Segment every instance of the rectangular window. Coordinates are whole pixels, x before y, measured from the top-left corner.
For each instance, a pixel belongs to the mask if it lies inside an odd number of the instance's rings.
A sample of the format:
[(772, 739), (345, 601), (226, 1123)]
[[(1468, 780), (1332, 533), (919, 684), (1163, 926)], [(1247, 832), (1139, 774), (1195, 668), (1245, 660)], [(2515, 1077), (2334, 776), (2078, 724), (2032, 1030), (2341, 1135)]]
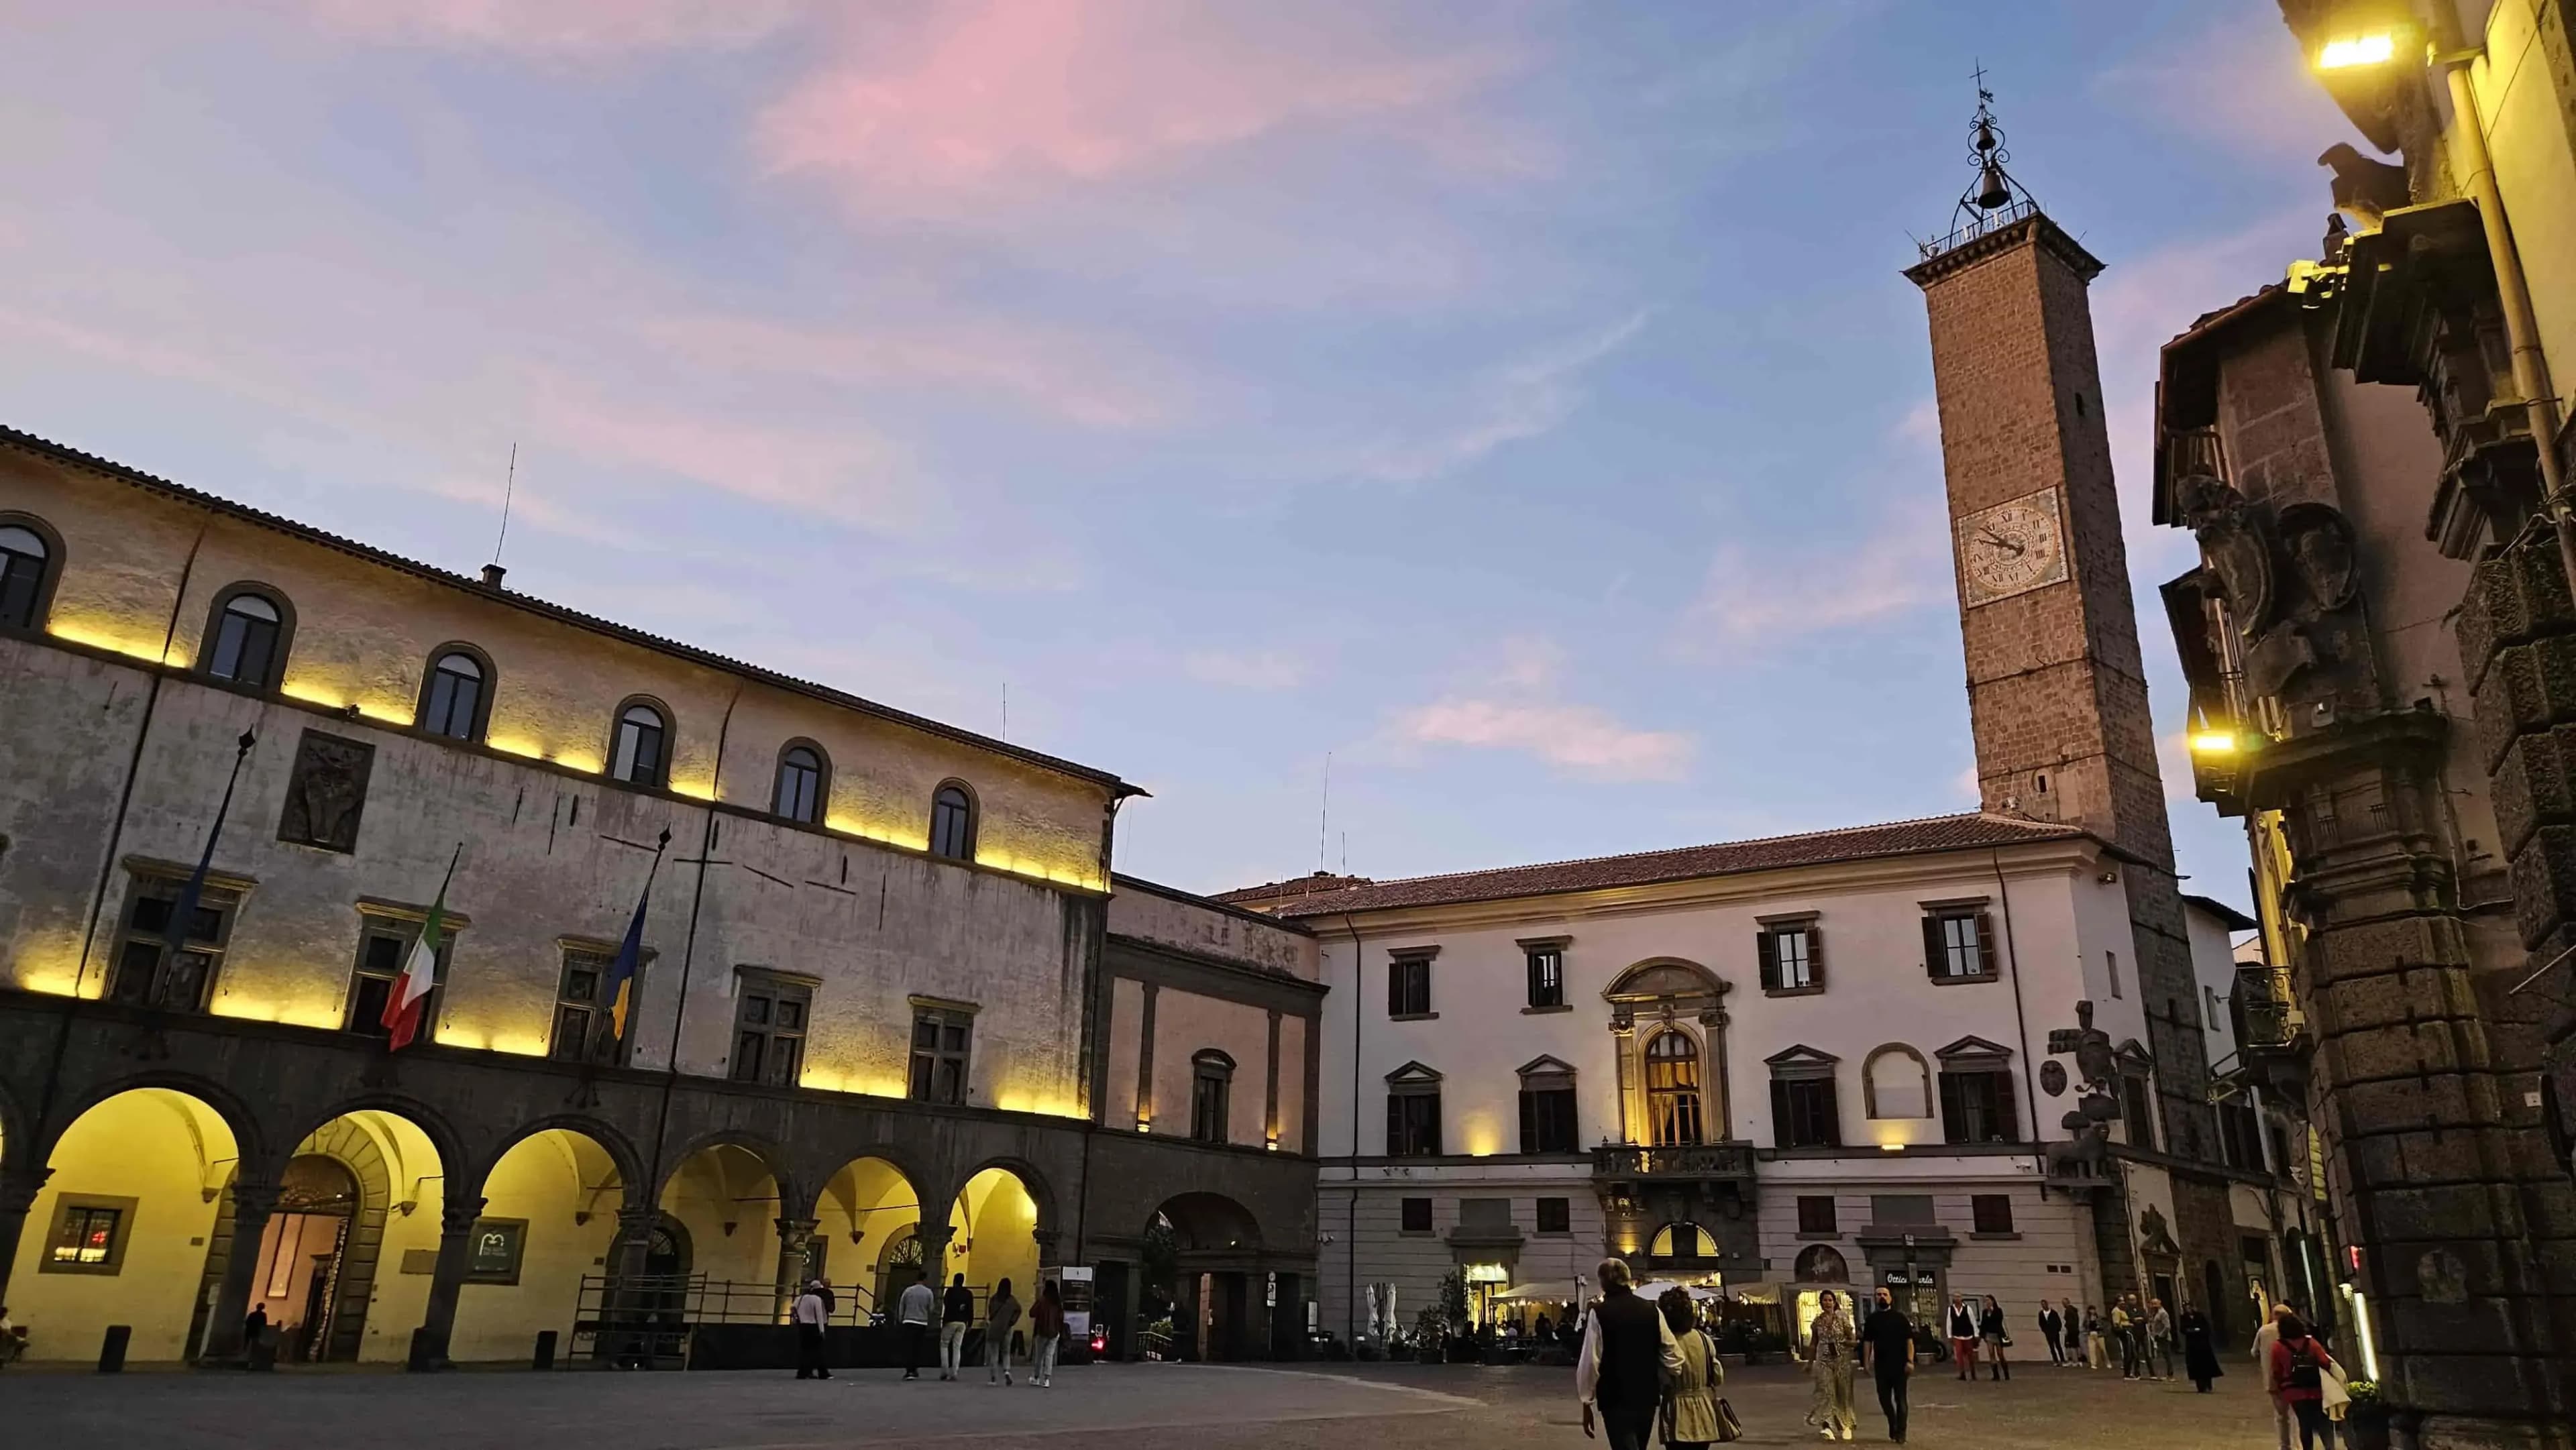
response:
[(1196, 1065), (1193, 1079), (1192, 1137), (1199, 1142), (1222, 1143), (1228, 1141), (1230, 1074), (1228, 1070), (1203, 1062)]
[(1765, 991), (1782, 992), (1812, 991), (1821, 987), (1820, 933), (1813, 922), (1768, 926), (1757, 935), (1760, 982)]
[(1938, 1225), (1937, 1207), (1932, 1196), (1927, 1194), (1882, 1194), (1871, 1197), (1872, 1225), (1877, 1228), (1894, 1227), (1925, 1227)]
[(2008, 1143), (2018, 1141), (2017, 1111), (2011, 1076), (2007, 1071), (1978, 1070), (1940, 1073), (1940, 1089), (1945, 1142), (1954, 1144)]
[(1412, 1233), (1428, 1233), (1432, 1231), (1432, 1200), (1427, 1197), (1408, 1197), (1401, 1200), (1401, 1231)]
[(910, 1094), (912, 1100), (961, 1106), (965, 1102), (968, 1080), (972, 1014), (958, 1008), (915, 1008)]
[(1570, 1234), (1570, 1200), (1562, 1197), (1541, 1197), (1536, 1200), (1536, 1232), (1543, 1234)]
[(2105, 956), (2110, 994), (2115, 1000), (2124, 996), (2116, 951), (2106, 951)]
[(1972, 1196), (1973, 1232), (1981, 1234), (2009, 1234), (2015, 1232), (2011, 1197), (2007, 1194), (1979, 1194)]
[[(625, 1044), (619, 1037), (613, 1024), (613, 998), (608, 981), (614, 951), (566, 943), (562, 949), (562, 963), (549, 1056), (558, 1060), (621, 1063), (626, 1059)], [(635, 984), (628, 984), (630, 1013), (634, 1003)]]
[(1430, 959), (1426, 957), (1395, 958), (1390, 964), (1388, 988), (1388, 1013), (1390, 1017), (1418, 1017), (1430, 1014)]
[(2230, 1099), (2217, 1106), (2223, 1160), (2227, 1166), (2243, 1171), (2260, 1172), (2264, 1170), (2261, 1123), (2254, 1108), (2242, 1099)]
[(64, 1196), (58, 1202), (45, 1256), (38, 1264), (39, 1272), (111, 1275), (119, 1273), (132, 1228), (136, 1199), (126, 1198)]
[(1560, 948), (1531, 949), (1527, 955), (1528, 1006), (1535, 1008), (1551, 1008), (1564, 1006), (1563, 955)]
[(753, 969), (737, 969), (737, 1021), (729, 1074), (733, 1080), (785, 1087), (799, 1085), (813, 990), (812, 984)]
[(2139, 1074), (2127, 1074), (2122, 1077), (2124, 1123), (2127, 1128), (2127, 1141), (2131, 1146), (2149, 1150), (2155, 1149), (2157, 1145), (2154, 1096), (2149, 1078)]
[(1772, 1084), (1776, 1145), (1787, 1148), (1840, 1147), (1838, 1107), (1834, 1081), (1828, 1077), (1777, 1079)]
[[(422, 923), (364, 912), (344, 1030), (354, 1034), (381, 1038), (390, 1035), (382, 1016), (417, 941)], [(423, 1005), (423, 1017), (415, 1041), (434, 1041), (439, 1003), (447, 977), (454, 938), (443, 934), (437, 955), (436, 983)]]
[(1387, 1155), (1394, 1157), (1438, 1156), (1441, 1152), (1440, 1139), (1441, 1100), (1438, 1091), (1411, 1090), (1389, 1093), (1387, 1112)]
[(1528, 1154), (1571, 1154), (1579, 1151), (1576, 1121), (1576, 1096), (1572, 1086), (1526, 1085), (1520, 1095), (1521, 1133), (1521, 1152)]
[[(235, 892), (210, 885), (203, 887), (185, 931), (174, 930), (174, 919), (186, 878), (137, 872), (132, 880), (108, 994), (111, 1001), (189, 1013), (205, 1012), (220, 966), (238, 898)], [(173, 937), (181, 938), (173, 952)]]
[(1507, 1198), (1466, 1198), (1459, 1201), (1458, 1225), (1463, 1229), (1498, 1232), (1512, 1229), (1511, 1201)]
[(1978, 908), (1935, 910), (1922, 919), (1927, 972), (1935, 981), (1967, 981), (1997, 977), (1998, 971), (1988, 914)]
[(1838, 1234), (1836, 1200), (1830, 1195), (1801, 1195), (1797, 1199), (1798, 1232), (1803, 1236), (1830, 1236)]

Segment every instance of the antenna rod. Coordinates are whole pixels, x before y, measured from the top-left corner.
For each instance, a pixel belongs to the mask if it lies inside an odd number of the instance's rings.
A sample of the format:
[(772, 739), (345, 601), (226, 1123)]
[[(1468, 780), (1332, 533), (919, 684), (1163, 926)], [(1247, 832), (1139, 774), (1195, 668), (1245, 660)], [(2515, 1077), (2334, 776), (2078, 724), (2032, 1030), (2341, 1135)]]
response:
[(516, 440), (511, 443), (507, 470), (505, 477), (505, 496), (500, 525), (492, 562), (496, 565), (500, 563), (505, 543), (512, 501), (514, 493)]
[(1322, 791), (1322, 811), (1319, 826), (1318, 857), (1318, 869), (1320, 873), (1328, 870), (1329, 810), (1330, 775), (1332, 755), (1328, 750), (1324, 765)]
[(1001, 728), (999, 737), (1002, 741), (1007, 742), (1008, 736), (1008, 688), (1006, 680), (1001, 687)]

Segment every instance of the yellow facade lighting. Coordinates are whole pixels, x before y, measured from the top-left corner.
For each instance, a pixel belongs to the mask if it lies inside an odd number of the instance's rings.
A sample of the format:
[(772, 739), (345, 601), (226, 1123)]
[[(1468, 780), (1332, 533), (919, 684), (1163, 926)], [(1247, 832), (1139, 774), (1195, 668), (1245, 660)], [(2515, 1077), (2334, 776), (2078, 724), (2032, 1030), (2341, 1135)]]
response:
[(2238, 734), (2231, 731), (2202, 731), (2191, 733), (2188, 741), (2191, 752), (2196, 755), (2221, 756), (2237, 754), (2242, 747)]
[(2393, 59), (2397, 50), (2397, 36), (2392, 30), (2332, 39), (2319, 46), (2315, 62), (2319, 71), (2332, 71), (2384, 64)]

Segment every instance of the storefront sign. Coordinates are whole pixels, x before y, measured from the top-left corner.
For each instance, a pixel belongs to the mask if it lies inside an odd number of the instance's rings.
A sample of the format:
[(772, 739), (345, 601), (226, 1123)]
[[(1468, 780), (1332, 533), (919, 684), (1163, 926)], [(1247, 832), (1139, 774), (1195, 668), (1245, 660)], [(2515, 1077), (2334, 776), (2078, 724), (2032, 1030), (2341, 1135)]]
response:
[(1066, 1266), (1059, 1271), (1060, 1296), (1065, 1315), (1067, 1336), (1078, 1341), (1087, 1339), (1090, 1333), (1094, 1302), (1094, 1268), (1087, 1266)]

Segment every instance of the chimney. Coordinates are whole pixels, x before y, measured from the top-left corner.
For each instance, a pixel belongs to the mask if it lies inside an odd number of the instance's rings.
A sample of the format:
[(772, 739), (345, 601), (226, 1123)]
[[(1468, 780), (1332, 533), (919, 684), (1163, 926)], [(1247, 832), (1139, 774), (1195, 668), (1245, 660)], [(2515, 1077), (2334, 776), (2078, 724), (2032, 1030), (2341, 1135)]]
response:
[(506, 572), (504, 567), (496, 562), (483, 565), (481, 571), (481, 581), (484, 587), (497, 591), (501, 590)]

